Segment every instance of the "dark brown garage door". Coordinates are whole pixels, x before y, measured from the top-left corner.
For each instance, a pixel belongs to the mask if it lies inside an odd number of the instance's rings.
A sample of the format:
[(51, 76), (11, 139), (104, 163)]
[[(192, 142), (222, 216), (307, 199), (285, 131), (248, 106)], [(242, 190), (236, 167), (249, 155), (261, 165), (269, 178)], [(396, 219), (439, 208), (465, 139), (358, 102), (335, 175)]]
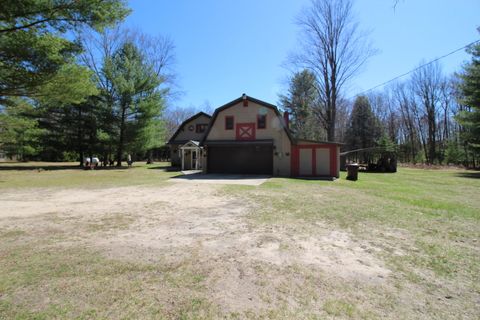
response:
[(207, 151), (208, 163), (208, 173), (250, 174), (266, 174), (271, 175), (273, 171), (273, 145), (249, 145), (233, 146), (224, 145), (220, 146), (209, 146)]

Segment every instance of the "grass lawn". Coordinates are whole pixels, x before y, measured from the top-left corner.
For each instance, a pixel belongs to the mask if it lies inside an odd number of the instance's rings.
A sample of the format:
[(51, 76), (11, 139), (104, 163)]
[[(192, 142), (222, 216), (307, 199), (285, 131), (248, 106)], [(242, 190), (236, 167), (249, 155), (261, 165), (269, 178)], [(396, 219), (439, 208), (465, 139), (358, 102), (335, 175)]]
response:
[[(457, 170), (426, 170), (402, 168), (395, 174), (360, 173), (358, 182), (346, 181), (344, 172), (336, 182), (274, 178), (260, 186), (223, 185), (213, 186), (169, 182), (168, 178), (179, 173), (165, 171), (166, 164), (138, 165), (131, 169), (113, 169), (88, 171), (44, 164), (0, 165), (0, 206), (25, 210), (21, 198), (31, 193), (34, 209), (37, 205), (39, 214), (20, 215), (0, 213), (0, 319), (94, 319), (98, 318), (195, 319), (227, 318), (234, 319), (480, 319), (480, 172)], [(88, 189), (98, 193), (98, 203), (81, 202), (89, 196)], [(69, 193), (78, 194), (78, 199), (57, 200), (60, 195), (65, 196)], [(123, 190), (129, 191), (109, 201), (104, 199)]]
[(79, 167), (77, 163), (46, 163), (40, 162), (28, 163), (6, 163), (4, 164), (0, 162), (0, 189), (5, 188), (73, 188), (97, 188), (121, 186), (135, 185), (156, 184), (160, 183), (175, 175), (179, 172), (167, 172), (168, 163), (159, 163), (150, 165), (146, 165), (142, 163), (134, 163), (133, 168), (121, 167), (110, 167), (100, 168), (96, 170), (85, 170)]

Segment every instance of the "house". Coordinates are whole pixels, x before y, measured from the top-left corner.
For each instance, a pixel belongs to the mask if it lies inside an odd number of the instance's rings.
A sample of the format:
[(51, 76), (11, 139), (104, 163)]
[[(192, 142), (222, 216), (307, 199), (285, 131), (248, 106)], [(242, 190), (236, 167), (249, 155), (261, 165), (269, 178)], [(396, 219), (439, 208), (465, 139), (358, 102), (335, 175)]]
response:
[(244, 94), (239, 98), (230, 102), (215, 110), (199, 147), (203, 147), (201, 154), (201, 169), (207, 173), (262, 174), (289, 177), (316, 177), (339, 178), (339, 143), (301, 140), (294, 139), (288, 127), (288, 113), (281, 115), (276, 106), (248, 96)]
[(179, 127), (167, 143), (170, 147), (170, 155), (172, 166), (179, 167), (183, 170), (198, 169), (202, 168), (202, 155), (203, 148), (199, 146), (200, 142), (203, 138), (210, 122), (211, 116), (203, 112), (200, 112), (184, 121)]

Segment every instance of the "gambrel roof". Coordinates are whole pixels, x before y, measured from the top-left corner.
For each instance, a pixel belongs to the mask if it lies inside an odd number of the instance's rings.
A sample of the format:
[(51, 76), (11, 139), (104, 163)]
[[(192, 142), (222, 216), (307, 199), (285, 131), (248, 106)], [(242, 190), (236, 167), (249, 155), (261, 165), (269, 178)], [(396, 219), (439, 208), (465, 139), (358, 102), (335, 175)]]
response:
[(241, 97), (230, 102), (216, 109), (210, 121), (210, 124), (200, 144), (203, 145), (210, 132), (211, 129), (217, 118), (218, 114), (222, 111), (231, 107), (247, 99), (246, 100), (257, 104), (273, 110), (276, 115), (279, 119), (283, 129), (284, 129), (290, 141), (294, 143), (293, 137), (278, 109), (275, 105), (254, 98), (246, 95), (242, 95)]
[(202, 116), (204, 116), (210, 119), (213, 117), (203, 112), (200, 112), (183, 121), (172, 136), (167, 143), (168, 144), (175, 142), (175, 139), (187, 123), (188, 123)]

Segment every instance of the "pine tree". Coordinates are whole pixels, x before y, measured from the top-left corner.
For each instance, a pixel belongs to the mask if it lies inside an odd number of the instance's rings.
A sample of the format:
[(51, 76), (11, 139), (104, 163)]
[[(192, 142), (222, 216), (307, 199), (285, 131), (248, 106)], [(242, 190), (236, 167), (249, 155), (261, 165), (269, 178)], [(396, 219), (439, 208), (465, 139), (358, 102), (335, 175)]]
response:
[[(349, 150), (363, 149), (368, 148), (375, 147), (382, 135), (382, 128), (379, 119), (374, 114), (367, 96), (359, 96), (355, 100), (346, 133), (346, 142)], [(364, 161), (368, 161), (365, 157)], [(365, 152), (364, 157), (367, 155)]]
[(105, 73), (113, 85), (114, 99), (112, 114), (114, 115), (114, 121), (118, 136), (116, 150), (116, 156), (117, 166), (121, 165), (122, 159), (126, 150), (133, 154), (144, 151), (151, 146), (151, 135), (155, 135), (155, 130), (151, 130), (151, 128), (159, 125), (154, 121), (159, 118), (164, 107), (163, 94), (166, 93), (159, 89), (163, 79), (156, 73), (151, 65), (147, 63), (145, 58), (133, 43), (126, 42), (113, 56), (105, 61)]
[(325, 131), (314, 114), (314, 107), (318, 102), (318, 92), (316, 86), (316, 82), (315, 75), (311, 72), (307, 70), (303, 70), (294, 74), (290, 81), (290, 84), (287, 95), (280, 95), (280, 103), (283, 108), (291, 114), (290, 127), (295, 137), (300, 139), (315, 140), (325, 139)]
[(460, 113), (457, 119), (462, 126), (464, 130), (461, 135), (462, 140), (465, 142), (473, 157), (473, 165), (475, 168), (480, 152), (480, 43), (478, 43), (467, 51), (473, 56), (471, 62), (465, 65), (463, 72), (460, 76), (461, 81), (460, 85), (460, 89), (462, 96), (461, 103), (465, 105), (467, 110)]
[(42, 132), (38, 125), (38, 121), (36, 119), (36, 111), (32, 105), (25, 99), (16, 98), (9, 101), (10, 102), (0, 113), (0, 149), (5, 152), (10, 156), (14, 156), (21, 160), (26, 160), (38, 154), (41, 150), (41, 146), (39, 142), (39, 138)]
[(68, 160), (73, 160), (72, 158), (74, 153), (78, 153), (80, 159), (80, 164), (83, 164), (84, 152), (88, 146), (83, 135), (88, 132), (91, 137), (92, 133), (88, 130), (96, 120), (94, 115), (97, 111), (97, 105), (94, 106), (92, 101), (99, 93), (93, 80), (93, 76), (91, 71), (85, 67), (74, 64), (66, 64), (47, 82), (39, 88), (40, 96), (35, 99), (36, 108), (39, 118), (39, 126), (44, 129), (40, 138), (41, 142), (44, 147), (40, 155), (44, 160), (55, 161), (60, 161), (67, 160), (62, 155), (69, 154)]
[[(103, 1), (91, 0), (30, 0), (26, 1), (10, 0), (2, 0), (0, 7), (0, 104), (15, 96), (39, 96), (41, 88), (59, 73), (66, 64), (73, 63), (81, 48), (76, 41), (72, 41), (72, 30), (83, 27), (88, 27), (100, 30), (121, 20), (129, 13), (124, 0), (107, 0)], [(71, 73), (71, 77), (86, 75), (83, 73)], [(74, 86), (67, 87), (75, 90)]]

